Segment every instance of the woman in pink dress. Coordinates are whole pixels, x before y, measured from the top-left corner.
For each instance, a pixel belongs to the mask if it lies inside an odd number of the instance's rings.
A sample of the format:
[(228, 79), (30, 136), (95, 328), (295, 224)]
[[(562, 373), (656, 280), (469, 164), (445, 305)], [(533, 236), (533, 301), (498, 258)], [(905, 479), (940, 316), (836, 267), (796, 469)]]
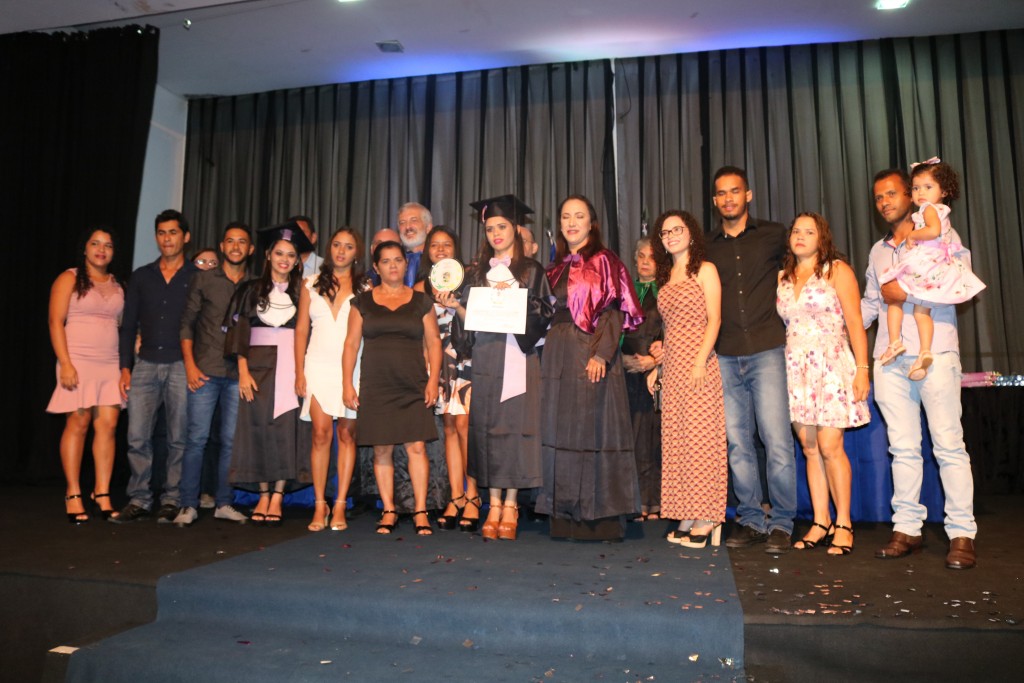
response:
[(120, 375), (118, 348), (118, 327), (124, 303), (123, 289), (109, 270), (114, 254), (114, 236), (108, 228), (99, 228), (86, 232), (81, 243), (79, 265), (60, 274), (52, 286), (49, 307), (49, 328), (51, 341), (57, 360), (57, 384), (46, 412), (66, 414), (66, 421), (60, 444), (60, 454), (66, 481), (65, 507), (69, 523), (77, 525), (90, 521), (82, 499), (80, 476), (85, 441), (90, 424), (94, 427), (93, 456), (95, 471), (95, 484), (91, 496), (104, 518), (110, 520), (118, 516), (109, 500), (109, 488), (115, 455), (114, 434), (120, 410), (123, 406), (118, 387)]
[[(853, 533), (850, 515), (851, 491), (851, 468), (844, 449), (843, 436), (845, 428), (860, 426), (869, 420), (866, 398), (869, 390), (867, 340), (861, 316), (859, 287), (852, 269), (841, 260), (834, 246), (828, 222), (817, 213), (801, 213), (790, 228), (789, 247), (779, 277), (776, 307), (787, 328), (786, 347), (787, 381), (791, 422), (807, 458), (807, 479), (814, 515), (813, 527), (792, 546), (798, 550), (811, 549), (820, 544), (827, 545), (829, 555), (844, 555), (853, 551)], [(831, 520), (829, 501), (830, 497), (836, 508), (835, 525)]]

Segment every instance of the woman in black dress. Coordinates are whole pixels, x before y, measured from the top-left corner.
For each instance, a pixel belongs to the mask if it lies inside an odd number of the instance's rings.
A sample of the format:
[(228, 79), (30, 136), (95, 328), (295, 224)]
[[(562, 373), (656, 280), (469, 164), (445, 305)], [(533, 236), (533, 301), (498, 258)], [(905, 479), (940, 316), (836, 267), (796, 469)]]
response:
[[(470, 416), (468, 473), (477, 480), (478, 485), (488, 487), (490, 508), (481, 533), (486, 538), (516, 540), (518, 518), (517, 496), (519, 489), (539, 487), (543, 483), (540, 434), (541, 410), (540, 362), (536, 346), (545, 333), (553, 311), (553, 297), (541, 265), (525, 255), (522, 237), (517, 227), (530, 209), (510, 195), (502, 200), (485, 200), (481, 213), (487, 239), (482, 241), (475, 266), (468, 273), (468, 285), (459, 302), (450, 293), (439, 300), (456, 309), (460, 321), (454, 335), (456, 348), (473, 357), (475, 387), (474, 406)], [(500, 290), (524, 288), (528, 290), (525, 333), (462, 332), (470, 287), (489, 287)]]
[[(417, 535), (430, 535), (432, 531), (426, 509), (429, 468), (424, 441), (438, 439), (433, 411), (438, 395), (438, 383), (427, 378), (439, 376), (441, 357), (441, 343), (433, 303), (427, 295), (403, 285), (407, 262), (401, 244), (385, 240), (373, 250), (374, 266), (381, 279), (380, 284), (356, 297), (349, 315), (349, 325), (342, 358), (345, 406), (360, 413), (357, 438), (360, 444), (374, 446), (374, 473), (384, 509), (377, 533), (390, 534), (396, 526), (398, 519), (394, 504), (394, 444), (405, 444), (415, 502), (414, 523)], [(359, 392), (353, 386), (353, 373), (360, 344), (364, 337), (367, 341), (363, 349)]]
[(289, 481), (301, 484), (311, 483), (309, 467), (310, 430), (300, 423), (298, 398), (295, 393), (294, 337), (302, 275), (302, 265), (299, 254), (314, 248), (296, 224), (261, 231), (261, 240), (267, 245), (262, 275), (239, 286), (229, 306), (224, 323), (228, 330), (224, 353), (237, 356), (240, 397), (229, 480), (241, 489), (257, 485), (259, 500), (251, 515), (252, 523), (277, 526), (281, 523), (284, 492)]
[(545, 343), (542, 367), (543, 396), (546, 403), (542, 426), (544, 486), (536, 505), (537, 512), (551, 516), (551, 536), (584, 540), (621, 540), (625, 532), (624, 519), (639, 514), (640, 504), (633, 439), (624, 375), (618, 346), (622, 331), (633, 331), (644, 319), (627, 268), (602, 242), (595, 209), (589, 199), (575, 194), (562, 201), (556, 258), (546, 273), (556, 298), (555, 313)]

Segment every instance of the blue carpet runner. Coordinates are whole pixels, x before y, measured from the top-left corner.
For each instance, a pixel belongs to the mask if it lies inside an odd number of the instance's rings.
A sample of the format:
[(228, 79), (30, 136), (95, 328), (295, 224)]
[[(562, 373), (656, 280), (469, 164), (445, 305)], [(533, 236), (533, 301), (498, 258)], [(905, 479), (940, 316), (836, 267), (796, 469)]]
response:
[(374, 535), (372, 520), (362, 516), (341, 533), (325, 531), (222, 562), (162, 578), (158, 584), (158, 620), (79, 650), (70, 659), (67, 681), (377, 681), (670, 681), (743, 679), (743, 616), (725, 549), (688, 550), (663, 540), (666, 522), (633, 525), (624, 544), (552, 542), (543, 523), (521, 522), (519, 541), (486, 541), (477, 534), (438, 531), (430, 538), (417, 538), (408, 519), (390, 537)]

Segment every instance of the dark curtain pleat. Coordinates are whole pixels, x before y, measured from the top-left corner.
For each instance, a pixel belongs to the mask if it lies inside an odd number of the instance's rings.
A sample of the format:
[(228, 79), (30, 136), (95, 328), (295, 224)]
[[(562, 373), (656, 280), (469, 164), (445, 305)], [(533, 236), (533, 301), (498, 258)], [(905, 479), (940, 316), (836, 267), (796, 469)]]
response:
[[(69, 34), (22, 33), (0, 36), (0, 90), (5, 98), (0, 110), (0, 185), (3, 189), (7, 238), (12, 246), (10, 282), (19, 282), (18, 295), (7, 297), (4, 307), (6, 321), (17, 321), (17, 330), (3, 335), (2, 348), (8, 371), (3, 387), (3, 433), (9, 437), (0, 458), (0, 479), (36, 479), (60, 474), (58, 445), (64, 419), (43, 412), (55, 385), (55, 361), (48, 335), (47, 314), (50, 285), (59, 273), (76, 264), (78, 235), (91, 226), (109, 225), (117, 234), (113, 267), (120, 278), (130, 272), (139, 195), (157, 73), (158, 30), (152, 28), (124, 27)], [(92, 475), (87, 455), (83, 488)]]
[(313, 216), (322, 240), (343, 223), (352, 226), (369, 238), (378, 228), (394, 225), (397, 208), (406, 201), (420, 201), (431, 209), (435, 224), (445, 224), (459, 232), (463, 257), (471, 258), (482, 236), (469, 201), (513, 191), (536, 210), (533, 229), (547, 254), (546, 230), (557, 228), (557, 202), (569, 193), (585, 193), (597, 204), (609, 243), (617, 247), (610, 61), (518, 67), (465, 73), (326, 86), (231, 97), (192, 100), (190, 104), (185, 171), (184, 212), (194, 220), (199, 242), (218, 241), (223, 224), (236, 219), (261, 227), (298, 212)]
[(1022, 224), (1024, 172), (1024, 30), (835, 44), (745, 49), (619, 60), (615, 63), (620, 222), (637, 227), (645, 209), (650, 222), (664, 209), (682, 208), (702, 217), (708, 229), (717, 223), (709, 195), (711, 174), (724, 164), (746, 167), (754, 197), (751, 214), (788, 224), (801, 211), (818, 211), (829, 219), (838, 247), (847, 254), (859, 275), (864, 272), (871, 245), (885, 234), (870, 197), (871, 179), (876, 171), (938, 155), (953, 165), (961, 175), (961, 199), (953, 204), (952, 223), (973, 253), (974, 268), (989, 289), (958, 311), (963, 369), (1024, 373), (1024, 319), (1011, 303), (1024, 292), (1024, 252)]

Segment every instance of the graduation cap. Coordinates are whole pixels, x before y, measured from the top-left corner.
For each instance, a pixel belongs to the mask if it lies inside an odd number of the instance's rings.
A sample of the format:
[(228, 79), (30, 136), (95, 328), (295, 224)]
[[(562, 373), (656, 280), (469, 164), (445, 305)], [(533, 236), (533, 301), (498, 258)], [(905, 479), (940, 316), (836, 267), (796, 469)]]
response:
[(505, 217), (518, 226), (525, 225), (527, 214), (534, 214), (533, 210), (511, 193), (500, 196), (469, 203), (478, 213), (479, 219), (483, 222), (492, 217)]
[(293, 244), (299, 254), (314, 252), (314, 247), (302, 229), (293, 220), (279, 225), (258, 229), (257, 234), (257, 244), (260, 252), (266, 252), (279, 240), (287, 240)]

